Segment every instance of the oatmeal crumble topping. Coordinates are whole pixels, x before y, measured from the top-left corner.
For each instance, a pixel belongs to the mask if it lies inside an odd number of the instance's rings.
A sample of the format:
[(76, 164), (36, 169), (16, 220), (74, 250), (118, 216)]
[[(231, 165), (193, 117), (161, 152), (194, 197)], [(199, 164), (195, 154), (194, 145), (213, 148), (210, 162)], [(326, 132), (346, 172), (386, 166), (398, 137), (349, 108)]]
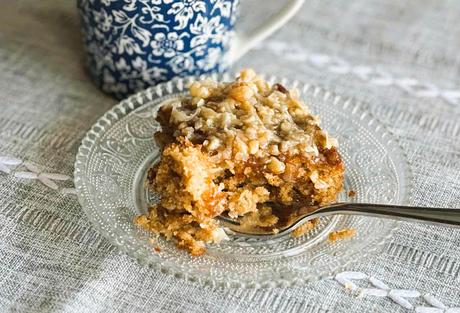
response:
[[(149, 187), (161, 196), (160, 204), (150, 209), (149, 215), (137, 217), (137, 224), (150, 230), (163, 235), (194, 255), (205, 253), (207, 243), (217, 243), (228, 238), (215, 217), (225, 212), (231, 217), (240, 218), (242, 223), (256, 227), (273, 228), (278, 219), (265, 202), (269, 201), (287, 204), (297, 201), (302, 201), (313, 205), (333, 202), (342, 187), (344, 167), (337, 149), (337, 141), (321, 130), (318, 117), (312, 114), (299, 98), (298, 92), (288, 90), (280, 84), (270, 85), (251, 70), (243, 70), (234, 82), (227, 83), (208, 80), (196, 81), (189, 86), (189, 97), (169, 100), (162, 104), (158, 112), (157, 118), (163, 129), (154, 135), (162, 150), (162, 160), (148, 172)], [(302, 226), (295, 234), (300, 235), (316, 225), (313, 221)]]

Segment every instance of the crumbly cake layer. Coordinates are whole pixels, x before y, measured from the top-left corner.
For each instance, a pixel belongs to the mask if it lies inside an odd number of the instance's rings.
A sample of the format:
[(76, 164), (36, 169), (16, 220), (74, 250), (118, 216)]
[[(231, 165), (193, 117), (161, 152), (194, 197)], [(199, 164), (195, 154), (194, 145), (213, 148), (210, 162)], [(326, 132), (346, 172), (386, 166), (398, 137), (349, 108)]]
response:
[[(203, 254), (206, 243), (216, 243), (227, 237), (215, 218), (225, 212), (231, 217), (238, 218), (247, 226), (273, 228), (278, 219), (272, 213), (267, 201), (287, 204), (298, 201), (315, 205), (333, 202), (342, 187), (344, 166), (336, 147), (338, 142), (321, 129), (318, 117), (311, 114), (298, 97), (297, 92), (288, 90), (280, 84), (270, 85), (251, 70), (243, 70), (234, 82), (223, 83), (206, 80), (193, 82), (189, 88), (190, 96), (165, 102), (159, 110), (157, 118), (163, 129), (154, 136), (162, 148), (161, 161), (149, 171), (149, 186), (162, 197), (159, 205), (151, 209), (148, 216), (139, 217), (137, 223), (146, 228), (164, 235), (194, 255)], [(314, 227), (313, 223), (304, 230)]]

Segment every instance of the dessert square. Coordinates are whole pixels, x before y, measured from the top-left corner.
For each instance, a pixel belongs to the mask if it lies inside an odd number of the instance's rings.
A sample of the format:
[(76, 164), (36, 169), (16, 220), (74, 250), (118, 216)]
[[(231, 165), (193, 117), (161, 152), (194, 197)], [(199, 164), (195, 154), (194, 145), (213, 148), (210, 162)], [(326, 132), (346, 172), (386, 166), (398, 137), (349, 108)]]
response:
[[(280, 84), (271, 85), (251, 70), (242, 70), (234, 82), (218, 82), (210, 80), (195, 81), (189, 87), (189, 96), (169, 100), (162, 104), (157, 115), (157, 120), (163, 129), (154, 136), (162, 150), (161, 159), (148, 173), (148, 186), (161, 197), (160, 203), (149, 209), (149, 214), (137, 217), (136, 223), (149, 230), (163, 235), (169, 240), (175, 241), (178, 247), (185, 249), (193, 255), (202, 255), (206, 250), (206, 245), (219, 242), (228, 238), (216, 217), (222, 214), (239, 219), (244, 227), (259, 227), (271, 229), (276, 233), (277, 216), (269, 204), (274, 202), (288, 205), (295, 202), (314, 205), (320, 205), (334, 202), (342, 188), (344, 166), (337, 149), (337, 141), (320, 128), (319, 118), (310, 112), (295, 90), (290, 91)], [(297, 236), (315, 227), (314, 221), (293, 233)]]

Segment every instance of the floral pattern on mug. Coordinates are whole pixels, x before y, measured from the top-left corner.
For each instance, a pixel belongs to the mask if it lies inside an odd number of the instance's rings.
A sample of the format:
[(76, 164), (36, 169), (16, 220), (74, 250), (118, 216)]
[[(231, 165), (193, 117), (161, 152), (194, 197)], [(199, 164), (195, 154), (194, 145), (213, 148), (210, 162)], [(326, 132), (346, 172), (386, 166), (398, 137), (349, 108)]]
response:
[(175, 16), (175, 20), (179, 24), (173, 28), (180, 30), (185, 28), (190, 20), (194, 17), (194, 15), (200, 12), (206, 13), (206, 5), (204, 1), (194, 0), (180, 0), (173, 3), (172, 8), (167, 11), (168, 14), (172, 14)]
[(151, 43), (153, 49), (152, 54), (156, 56), (160, 56), (162, 55), (167, 58), (175, 57), (176, 52), (181, 52), (184, 48), (184, 41), (178, 37), (180, 36), (175, 32), (171, 32), (166, 34), (164, 33), (159, 33), (155, 34), (154, 39)]
[(226, 67), (225, 54), (229, 47), (229, 43), (232, 38), (238, 0), (79, 0), (78, 5), (81, 17), (85, 44), (88, 57), (88, 66), (92, 77), (103, 90), (121, 98), (139, 90), (177, 76), (198, 75), (209, 72), (222, 70)]

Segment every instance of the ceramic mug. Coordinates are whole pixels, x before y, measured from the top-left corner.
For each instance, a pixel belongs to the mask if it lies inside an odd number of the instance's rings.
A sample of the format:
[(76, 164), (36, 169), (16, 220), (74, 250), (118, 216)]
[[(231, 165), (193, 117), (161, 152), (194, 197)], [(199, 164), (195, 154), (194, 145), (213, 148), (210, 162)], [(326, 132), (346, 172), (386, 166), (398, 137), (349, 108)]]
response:
[(80, 14), (85, 47), (87, 54), (87, 64), (92, 78), (100, 88), (118, 98), (122, 98), (137, 91), (178, 76), (199, 75), (216, 71), (223, 71), (255, 45), (275, 31), (285, 23), (298, 11), (304, 0), (290, 0), (276, 15), (248, 34), (237, 34), (234, 30), (238, 7), (238, 0), (78, 0), (78, 7)]

